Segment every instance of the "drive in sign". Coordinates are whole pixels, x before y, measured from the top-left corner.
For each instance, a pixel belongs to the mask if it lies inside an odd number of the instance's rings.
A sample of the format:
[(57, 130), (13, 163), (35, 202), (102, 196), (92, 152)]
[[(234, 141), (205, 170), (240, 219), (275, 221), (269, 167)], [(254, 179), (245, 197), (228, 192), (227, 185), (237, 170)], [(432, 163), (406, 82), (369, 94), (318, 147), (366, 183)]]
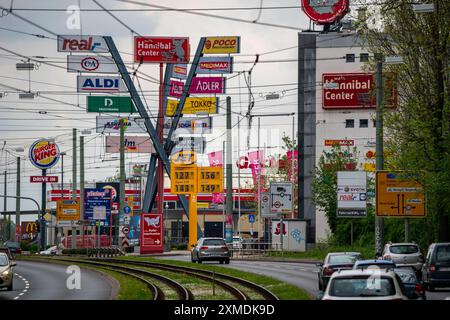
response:
[[(225, 93), (225, 78), (219, 77), (194, 77), (189, 90), (189, 94), (221, 94)], [(177, 98), (181, 98), (183, 91), (184, 83), (180, 81), (171, 80), (170, 85), (170, 96)]]
[(164, 63), (188, 63), (190, 51), (189, 42), (189, 38), (183, 37), (139, 37), (134, 37), (134, 61), (137, 62)]
[(227, 74), (232, 73), (233, 61), (233, 57), (228, 56), (220, 57), (221, 56), (213, 57), (209, 56), (205, 56), (200, 58), (196, 71), (197, 74)]
[(78, 92), (88, 92), (111, 93), (128, 92), (123, 83), (120, 77), (116, 76), (77, 76), (77, 88)]
[(67, 58), (67, 72), (82, 72), (105, 73), (117, 73), (118, 71), (113, 59), (108, 57), (95, 55), (68, 55)]
[(102, 36), (68, 35), (57, 35), (57, 45), (58, 52), (92, 52), (103, 53), (110, 52)]
[(30, 183), (54, 183), (58, 182), (58, 176), (30, 176)]

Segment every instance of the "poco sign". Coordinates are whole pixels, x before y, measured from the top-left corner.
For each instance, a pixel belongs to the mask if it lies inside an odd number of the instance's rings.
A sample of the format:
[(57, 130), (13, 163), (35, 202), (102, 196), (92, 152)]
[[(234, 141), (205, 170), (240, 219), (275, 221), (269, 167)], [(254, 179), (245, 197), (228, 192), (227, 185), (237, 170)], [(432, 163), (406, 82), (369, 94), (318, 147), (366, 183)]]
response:
[(110, 77), (106, 76), (78, 76), (78, 84), (77, 86), (78, 92), (95, 92), (108, 93), (115, 92), (113, 93), (125, 92), (127, 91), (123, 83), (120, 78), (121, 77), (115, 76)]

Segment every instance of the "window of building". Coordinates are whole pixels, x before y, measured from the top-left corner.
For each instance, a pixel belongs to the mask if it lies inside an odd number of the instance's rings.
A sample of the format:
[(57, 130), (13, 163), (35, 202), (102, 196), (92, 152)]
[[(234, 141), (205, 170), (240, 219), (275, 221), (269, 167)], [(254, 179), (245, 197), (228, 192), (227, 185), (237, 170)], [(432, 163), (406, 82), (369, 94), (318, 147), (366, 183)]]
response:
[(355, 62), (355, 54), (346, 54), (346, 61), (347, 63), (351, 63)]
[(362, 128), (368, 128), (368, 119), (360, 119), (359, 127)]
[(354, 128), (354, 119), (346, 119), (345, 122), (345, 127), (348, 128)]
[(369, 60), (369, 54), (367, 53), (361, 53), (360, 56), (360, 62), (368, 62)]
[(372, 120), (373, 122), (373, 127), (376, 127), (376, 120)]
[(165, 201), (164, 206), (165, 209), (173, 210), (176, 209), (176, 202), (174, 201)]

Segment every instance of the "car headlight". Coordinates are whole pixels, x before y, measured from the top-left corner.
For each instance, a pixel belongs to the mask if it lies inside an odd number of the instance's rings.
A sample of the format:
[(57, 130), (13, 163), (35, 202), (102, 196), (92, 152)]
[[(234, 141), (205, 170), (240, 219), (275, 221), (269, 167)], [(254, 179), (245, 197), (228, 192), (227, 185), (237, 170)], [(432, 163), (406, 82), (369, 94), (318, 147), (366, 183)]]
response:
[(4, 276), (5, 276), (9, 275), (10, 271), (9, 270), (5, 270), (2, 274)]

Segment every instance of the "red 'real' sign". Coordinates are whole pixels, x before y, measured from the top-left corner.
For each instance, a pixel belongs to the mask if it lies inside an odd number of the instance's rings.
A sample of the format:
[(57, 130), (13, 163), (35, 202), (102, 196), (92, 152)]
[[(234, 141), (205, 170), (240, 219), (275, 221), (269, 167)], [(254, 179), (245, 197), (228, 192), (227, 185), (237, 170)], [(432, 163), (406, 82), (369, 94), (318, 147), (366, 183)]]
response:
[(360, 108), (376, 108), (376, 97), (374, 94), (374, 78), (373, 74), (365, 73), (326, 73), (322, 75), (322, 105), (323, 109), (337, 109)]
[[(189, 94), (221, 94), (225, 93), (225, 78), (221, 77), (194, 77), (190, 87)], [(169, 96), (177, 98), (181, 98), (183, 91), (184, 87), (184, 83), (182, 81), (170, 80), (170, 91)]]
[(319, 24), (329, 24), (344, 17), (349, 10), (349, 0), (301, 0), (302, 9), (309, 18)]
[(134, 62), (140, 62), (142, 58), (142, 62), (159, 63), (188, 63), (190, 51), (189, 42), (189, 38), (175, 37), (138, 37), (140, 36), (134, 38)]
[(163, 219), (162, 214), (145, 213), (141, 213), (140, 230), (140, 253), (143, 254), (150, 253), (163, 252)]
[(54, 183), (58, 182), (58, 176), (30, 176), (30, 183)]

